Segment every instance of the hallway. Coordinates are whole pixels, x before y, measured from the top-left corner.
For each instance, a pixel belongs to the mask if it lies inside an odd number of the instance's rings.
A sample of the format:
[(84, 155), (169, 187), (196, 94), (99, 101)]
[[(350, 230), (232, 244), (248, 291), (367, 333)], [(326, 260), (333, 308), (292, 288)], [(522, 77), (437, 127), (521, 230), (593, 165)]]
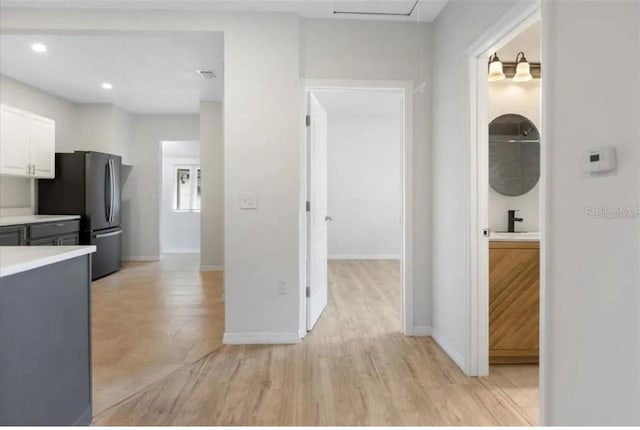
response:
[[(186, 363), (140, 392), (95, 417), (94, 423), (100, 425), (530, 425), (537, 423), (537, 366), (510, 366), (492, 367), (490, 378), (469, 378), (464, 375), (430, 337), (405, 337), (399, 333), (399, 263), (395, 261), (331, 261), (329, 265), (330, 277), (329, 303), (313, 332), (301, 344), (264, 346), (224, 346), (193, 363)], [(139, 271), (140, 282), (146, 276), (156, 277), (152, 270)], [(122, 272), (122, 276), (136, 269), (131, 267)]]

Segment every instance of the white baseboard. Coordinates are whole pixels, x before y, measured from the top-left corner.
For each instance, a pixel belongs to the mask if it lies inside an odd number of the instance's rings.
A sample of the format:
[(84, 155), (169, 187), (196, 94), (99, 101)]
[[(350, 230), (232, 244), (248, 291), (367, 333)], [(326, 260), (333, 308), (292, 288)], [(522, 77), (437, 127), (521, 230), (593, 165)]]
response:
[(224, 266), (220, 265), (201, 265), (200, 267), (200, 271), (203, 272), (213, 272), (222, 271), (224, 270)]
[(223, 340), (223, 344), (239, 345), (250, 344), (263, 344), (267, 345), (274, 344), (293, 344), (300, 343), (301, 340), (297, 331), (295, 332), (258, 332), (236, 333), (224, 333)]
[(123, 258), (122, 256), (122, 261), (159, 261), (161, 257), (157, 256), (124, 256)]
[(450, 343), (439, 333), (437, 329), (432, 327), (431, 332), (431, 336), (435, 341), (456, 364), (462, 371), (466, 373), (466, 367), (464, 357), (450, 345)]
[(427, 325), (419, 325), (413, 327), (412, 332), (409, 336), (430, 336), (432, 332), (432, 327)]
[(393, 254), (366, 254), (368, 255), (360, 254), (336, 254), (330, 255), (328, 257), (329, 260), (400, 260), (402, 256)]
[(164, 250), (163, 249), (162, 254), (170, 254), (168, 255), (175, 254), (200, 254), (200, 249), (188, 250), (183, 250), (179, 249), (177, 250)]

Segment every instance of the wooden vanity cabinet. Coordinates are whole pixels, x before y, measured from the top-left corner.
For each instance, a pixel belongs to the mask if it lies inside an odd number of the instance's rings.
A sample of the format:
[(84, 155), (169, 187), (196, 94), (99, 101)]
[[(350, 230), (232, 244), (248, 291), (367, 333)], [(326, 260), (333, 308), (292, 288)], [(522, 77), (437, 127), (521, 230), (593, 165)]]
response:
[(539, 363), (539, 292), (540, 254), (538, 241), (490, 241), (489, 256), (489, 364), (522, 363)]

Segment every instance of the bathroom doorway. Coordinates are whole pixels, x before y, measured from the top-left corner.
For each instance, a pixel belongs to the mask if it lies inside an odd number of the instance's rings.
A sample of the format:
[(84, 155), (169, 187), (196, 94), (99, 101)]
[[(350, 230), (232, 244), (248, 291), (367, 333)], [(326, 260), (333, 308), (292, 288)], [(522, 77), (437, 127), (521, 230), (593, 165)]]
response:
[(503, 379), (523, 393), (522, 401), (539, 406), (539, 412), (531, 421), (544, 424), (544, 363), (544, 231), (545, 144), (542, 119), (543, 115), (542, 27), (539, 4), (523, 5), (515, 7), (470, 49), (470, 144), (468, 148), (468, 175), (467, 288), (467, 312), (466, 357), (468, 374)]

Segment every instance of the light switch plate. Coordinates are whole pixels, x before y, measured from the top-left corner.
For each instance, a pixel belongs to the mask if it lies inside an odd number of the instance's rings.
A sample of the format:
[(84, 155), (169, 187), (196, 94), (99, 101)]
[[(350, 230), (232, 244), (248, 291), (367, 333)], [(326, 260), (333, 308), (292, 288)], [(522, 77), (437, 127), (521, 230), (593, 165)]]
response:
[(240, 208), (243, 209), (257, 209), (257, 196), (256, 192), (242, 192), (240, 198)]

